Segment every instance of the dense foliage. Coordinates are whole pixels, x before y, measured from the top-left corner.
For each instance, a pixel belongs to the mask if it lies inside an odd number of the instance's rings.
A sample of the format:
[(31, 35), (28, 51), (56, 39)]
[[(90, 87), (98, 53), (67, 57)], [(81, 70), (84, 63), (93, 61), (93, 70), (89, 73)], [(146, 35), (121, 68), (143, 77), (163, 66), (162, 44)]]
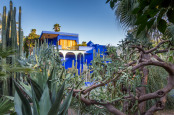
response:
[[(174, 87), (174, 56), (173, 32), (174, 28), (172, 18), (173, 8), (172, 1), (167, 1), (164, 5), (164, 0), (157, 2), (157, 0), (148, 1), (142, 0), (107, 0), (107, 3), (110, 2), (110, 6), (115, 10), (117, 17), (122, 25), (127, 28), (128, 33), (125, 39), (123, 39), (117, 47), (108, 46), (108, 51), (107, 49), (108, 56), (94, 52), (93, 55), (93, 61), (79, 76), (77, 68), (73, 65), (71, 71), (67, 71), (62, 65), (61, 59), (59, 55), (58, 46), (50, 46), (44, 40), (44, 43), (34, 42), (32, 53), (29, 53), (27, 57), (21, 55), (13, 63), (8, 65), (2, 61), (0, 75), (1, 78), (6, 78), (8, 73), (13, 80), (12, 82), (15, 89), (15, 95), (11, 97), (3, 95), (0, 102), (0, 113), (12, 113), (22, 115), (48, 115), (67, 114), (69, 106), (80, 115), (85, 114), (99, 115), (104, 114), (113, 114), (117, 115), (134, 114), (140, 114), (151, 115), (160, 110), (167, 109), (173, 109), (174, 105), (173, 95), (172, 91)], [(5, 50), (2, 48), (0, 55), (1, 59), (3, 60), (12, 55), (15, 54), (14, 50)], [(60, 31), (59, 25), (55, 23), (55, 31)], [(33, 33), (29, 35), (32, 39), (35, 35), (35, 29), (33, 29)], [(9, 85), (8, 82), (4, 82), (4, 85)], [(164, 14), (160, 13), (164, 10)], [(164, 25), (164, 29), (160, 27)], [(71, 107), (70, 105), (71, 99), (72, 100)]]
[[(121, 4), (127, 3), (127, 8), (132, 7), (130, 16), (131, 15), (135, 15), (136, 19), (135, 25), (139, 26), (138, 27), (138, 33), (139, 33), (145, 29), (147, 26), (147, 29), (149, 29), (153, 27), (153, 24), (155, 24), (157, 25), (157, 29), (164, 34), (165, 31), (168, 25), (168, 21), (169, 22), (172, 24), (174, 24), (174, 8), (173, 10), (174, 5), (174, 1), (172, 0), (137, 0), (129, 0), (131, 1), (123, 0), (107, 0), (106, 3), (110, 3), (110, 7), (113, 9), (116, 8), (116, 10), (119, 6), (121, 2)], [(124, 5), (121, 6), (124, 7)]]
[(26, 53), (27, 58), (30, 52), (31, 53), (33, 49), (34, 46), (35, 48), (35, 42), (38, 42), (40, 35), (37, 35), (36, 33), (36, 29), (32, 29), (28, 36), (27, 35), (24, 39), (24, 53)]

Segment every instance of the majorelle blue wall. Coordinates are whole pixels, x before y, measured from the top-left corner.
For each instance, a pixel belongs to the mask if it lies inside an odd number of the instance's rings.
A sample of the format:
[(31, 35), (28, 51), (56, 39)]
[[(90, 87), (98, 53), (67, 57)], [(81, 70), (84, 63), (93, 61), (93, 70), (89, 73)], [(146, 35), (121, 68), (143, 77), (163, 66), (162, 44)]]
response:
[[(79, 46), (79, 50), (85, 50), (85, 54), (83, 58), (83, 55), (81, 55), (81, 61), (80, 58), (80, 53), (77, 57), (77, 68), (79, 71), (80, 74), (80, 65), (81, 63), (81, 68), (83, 72), (83, 64), (86, 63), (87, 63), (87, 65), (91, 64), (91, 62), (93, 59), (93, 51), (94, 49), (97, 54), (99, 50), (101, 55), (102, 54), (106, 55), (107, 47), (104, 45), (95, 44), (91, 41), (90, 40), (87, 44), (87, 46)], [(77, 44), (79, 44), (78, 34), (65, 33), (61, 32), (56, 32), (44, 31), (41, 33), (40, 40), (43, 36), (41, 35), (49, 34), (49, 36), (53, 36), (54, 33), (54, 37), (56, 33), (58, 35), (55, 37), (50, 38), (52, 39), (47, 38), (48, 40), (48, 44), (56, 45), (60, 38), (61, 39), (76, 40)], [(76, 63), (75, 59), (75, 55), (73, 55), (73, 53), (69, 53), (69, 55), (67, 54), (65, 58), (65, 63), (63, 63), (63, 65), (65, 64), (65, 69), (72, 68), (72, 62), (74, 59), (74, 67)], [(63, 57), (61, 53), (60, 56), (61, 57)], [(69, 51), (71, 52), (71, 50)], [(101, 56), (102, 58), (102, 55)], [(86, 59), (83, 59), (84, 58)]]
[(42, 32), (39, 39), (45, 39), (43, 38), (48, 39), (48, 43), (50, 44), (51, 43), (55, 45), (56, 45), (59, 40), (60, 39), (75, 40), (76, 40), (77, 44), (79, 44), (78, 34), (72, 33), (61, 32), (47, 31), (42, 31)]
[(75, 40), (77, 43), (78, 45), (79, 43), (78, 36), (65, 35), (58, 35), (57, 37), (57, 41), (59, 41), (61, 39), (71, 40)]
[[(107, 49), (106, 46), (102, 45), (95, 44), (92, 46), (87, 46), (79, 47), (80, 50), (86, 50), (86, 52), (84, 56), (84, 58), (83, 60), (83, 55), (81, 55), (81, 61), (80, 58), (80, 53), (77, 57), (77, 69), (79, 70), (78, 72), (80, 75), (80, 63), (81, 65), (81, 71), (83, 71), (83, 64), (86, 63), (87, 65), (91, 65), (91, 61), (93, 60), (93, 50), (97, 51), (96, 52), (97, 54), (99, 50), (101, 55), (102, 54), (107, 55), (106, 54)], [(65, 67), (65, 69), (72, 68), (72, 62), (74, 59), (74, 67), (76, 63), (75, 56), (74, 54), (73, 56), (71, 52), (71, 55), (66, 55), (65, 60), (65, 65), (63, 64)], [(100, 56), (102, 59), (102, 55)]]
[(56, 45), (57, 43), (57, 37), (53, 39), (48, 39), (48, 44), (50, 45), (51, 44)]
[[(81, 55), (81, 61), (80, 59), (80, 55), (77, 56), (77, 66), (78, 72), (80, 75), (80, 63), (81, 65), (81, 69), (83, 72), (83, 64), (85, 64), (85, 62), (88, 66), (91, 65), (91, 61), (93, 60), (93, 53), (85, 53), (84, 57), (85, 55), (85, 59), (83, 59), (83, 55)], [(74, 68), (76, 65), (75, 55), (66, 55), (65, 62), (64, 64), (63, 62), (63, 66), (65, 66), (65, 69), (72, 68), (72, 62), (74, 59)], [(102, 56), (101, 57), (102, 59)]]

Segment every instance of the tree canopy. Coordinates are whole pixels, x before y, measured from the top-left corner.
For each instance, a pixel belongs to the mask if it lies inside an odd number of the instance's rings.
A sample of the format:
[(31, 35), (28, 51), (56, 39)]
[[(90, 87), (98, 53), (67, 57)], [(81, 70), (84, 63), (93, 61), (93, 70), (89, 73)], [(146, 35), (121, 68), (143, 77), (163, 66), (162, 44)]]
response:
[[(135, 20), (134, 26), (136, 26), (138, 27), (138, 31), (137, 34), (138, 34), (146, 28), (149, 30), (150, 29), (154, 27), (153, 25), (156, 25), (158, 30), (162, 33), (164, 34), (167, 29), (168, 26), (174, 24), (174, 1), (172, 0), (136, 0), (107, 0), (106, 3), (110, 3), (110, 7), (113, 9), (118, 10), (118, 7), (121, 2), (123, 7), (124, 5), (122, 4), (127, 4), (127, 8), (131, 7), (131, 13), (128, 15), (134, 15), (136, 18), (136, 22)], [(126, 3), (130, 3), (128, 4)], [(123, 13), (122, 15), (124, 15)]]

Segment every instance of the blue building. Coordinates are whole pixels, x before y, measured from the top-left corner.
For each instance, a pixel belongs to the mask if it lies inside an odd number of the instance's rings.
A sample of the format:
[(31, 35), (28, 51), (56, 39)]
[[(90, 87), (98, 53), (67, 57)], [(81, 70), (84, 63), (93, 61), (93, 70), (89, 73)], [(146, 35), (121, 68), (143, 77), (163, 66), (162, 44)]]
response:
[(83, 65), (85, 62), (88, 66), (93, 59), (93, 52), (100, 52), (100, 54), (102, 54), (106, 55), (106, 53), (105, 53), (107, 49), (106, 46), (97, 44), (95, 44), (91, 41), (88, 42), (85, 46), (79, 45), (79, 39), (78, 34), (70, 33), (60, 32), (46, 31), (42, 31), (40, 38), (40, 40), (47, 39), (48, 43), (48, 44), (52, 44), (54, 45), (58, 44), (58, 48), (59, 48), (60, 55), (65, 62), (64, 63), (65, 69), (72, 68), (73, 59), (74, 61), (74, 67), (76, 63), (77, 65), (77, 69), (81, 70), (80, 69), (80, 68), (83, 69)]

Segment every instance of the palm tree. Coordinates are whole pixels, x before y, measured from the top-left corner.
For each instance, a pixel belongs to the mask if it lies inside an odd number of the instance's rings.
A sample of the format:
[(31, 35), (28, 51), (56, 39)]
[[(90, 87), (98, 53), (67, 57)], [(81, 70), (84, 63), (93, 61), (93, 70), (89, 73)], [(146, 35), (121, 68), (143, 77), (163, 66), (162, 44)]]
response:
[(32, 29), (31, 32), (31, 33), (36, 34), (36, 29)]
[(132, 15), (132, 11), (135, 6), (136, 6), (137, 2), (137, 0), (120, 0), (116, 1), (118, 0), (111, 1), (113, 0), (108, 0), (107, 3), (110, 2), (110, 6), (115, 12), (116, 17), (117, 19), (124, 28), (124, 29), (128, 30), (126, 29), (130, 29), (130, 27), (134, 26), (136, 19), (135, 15)]
[(54, 28), (53, 28), (55, 32), (59, 32), (60, 31), (60, 27), (62, 27), (58, 24), (54, 24)]

